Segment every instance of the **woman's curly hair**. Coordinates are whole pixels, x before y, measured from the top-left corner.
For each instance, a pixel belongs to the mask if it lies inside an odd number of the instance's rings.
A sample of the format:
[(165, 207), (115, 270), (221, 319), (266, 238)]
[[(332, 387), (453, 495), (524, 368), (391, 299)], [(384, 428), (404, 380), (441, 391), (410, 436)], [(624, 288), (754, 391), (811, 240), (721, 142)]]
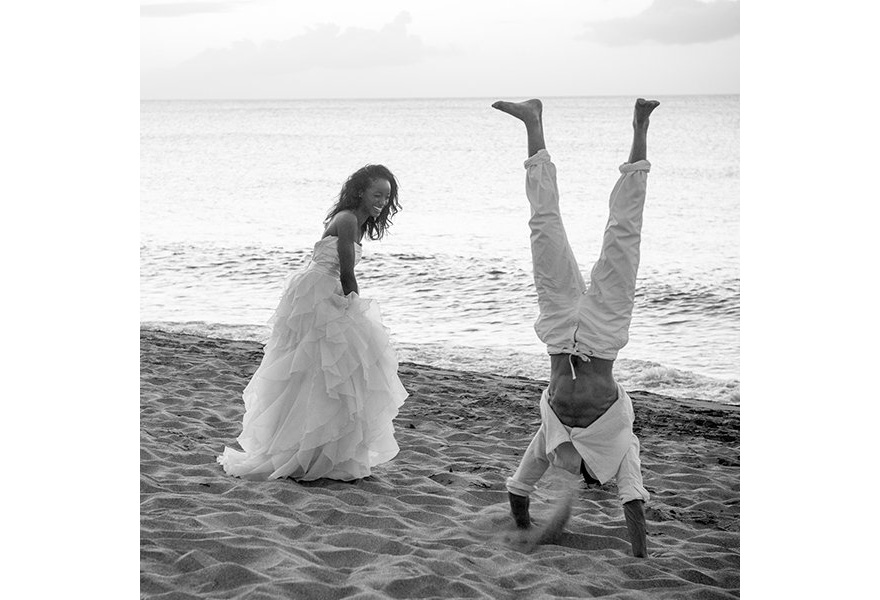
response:
[(367, 165), (359, 169), (350, 176), (343, 185), (337, 201), (328, 214), (324, 222), (326, 227), (335, 215), (344, 210), (355, 210), (360, 206), (362, 201), (361, 195), (375, 180), (384, 179), (388, 181), (391, 188), (389, 200), (382, 210), (378, 217), (368, 217), (361, 230), (372, 240), (380, 240), (392, 223), (391, 218), (402, 208), (398, 202), (398, 183), (395, 177), (389, 169), (382, 165)]

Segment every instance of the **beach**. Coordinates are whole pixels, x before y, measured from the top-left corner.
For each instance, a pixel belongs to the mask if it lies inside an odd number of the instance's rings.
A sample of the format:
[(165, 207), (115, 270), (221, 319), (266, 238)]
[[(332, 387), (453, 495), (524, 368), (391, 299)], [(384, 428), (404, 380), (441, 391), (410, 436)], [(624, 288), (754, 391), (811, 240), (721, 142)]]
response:
[(261, 344), (141, 329), (141, 598), (252, 598), (548, 598), (552, 597), (671, 598), (738, 598), (740, 588), (739, 407), (664, 396), (629, 388), (635, 411), (645, 485), (653, 497), (646, 507), (649, 559), (632, 558), (615, 482), (589, 487), (576, 476), (550, 468), (532, 499), (532, 515), (539, 528), (568, 489), (574, 491), (571, 517), (560, 536), (535, 548), (520, 545), (509, 512), (504, 481), (514, 471), (540, 421), (538, 403), (545, 381), (401, 363), (399, 374), (410, 395), (395, 421), (399, 456), (375, 469), (369, 478), (350, 483), (326, 480), (302, 483), (287, 479), (260, 483), (228, 477), (215, 460), (226, 445), (234, 447), (244, 409), (240, 394), (262, 358)]

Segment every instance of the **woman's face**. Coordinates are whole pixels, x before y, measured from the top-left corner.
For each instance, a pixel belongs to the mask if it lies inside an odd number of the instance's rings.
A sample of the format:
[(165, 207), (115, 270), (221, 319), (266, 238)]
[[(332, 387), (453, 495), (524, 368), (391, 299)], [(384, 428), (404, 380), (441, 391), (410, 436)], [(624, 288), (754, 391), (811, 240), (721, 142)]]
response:
[(389, 181), (385, 179), (376, 179), (370, 183), (361, 196), (361, 206), (367, 211), (368, 215), (377, 218), (390, 199), (391, 189), (391, 185)]

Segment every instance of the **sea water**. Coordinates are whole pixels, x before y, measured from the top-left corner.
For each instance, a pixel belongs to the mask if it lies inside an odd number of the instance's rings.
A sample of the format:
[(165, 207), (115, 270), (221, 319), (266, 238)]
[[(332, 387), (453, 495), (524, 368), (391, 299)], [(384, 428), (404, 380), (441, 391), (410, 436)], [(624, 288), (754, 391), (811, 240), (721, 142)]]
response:
[[(367, 163), (385, 163), (399, 179), (402, 209), (382, 242), (364, 241), (364, 257), (356, 270), (362, 296), (377, 299), (401, 360), (445, 367), (547, 379), (550, 362), (532, 327), (537, 314), (529, 245), (529, 210), (524, 191), (525, 129), (520, 122), (489, 107), (493, 99), (456, 99), (203, 101), (144, 101), (141, 105), (141, 321), (146, 327), (263, 342), (286, 275), (305, 266), (323, 229), (322, 222), (347, 175)], [(653, 166), (648, 180), (636, 301), (629, 343), (619, 354), (614, 375), (628, 389), (739, 404), (739, 96), (683, 96), (661, 98), (649, 128), (648, 157)], [(546, 145), (557, 167), (562, 211), (570, 243), (586, 277), (599, 253), (609, 194), (630, 149), (633, 97), (544, 98)]]

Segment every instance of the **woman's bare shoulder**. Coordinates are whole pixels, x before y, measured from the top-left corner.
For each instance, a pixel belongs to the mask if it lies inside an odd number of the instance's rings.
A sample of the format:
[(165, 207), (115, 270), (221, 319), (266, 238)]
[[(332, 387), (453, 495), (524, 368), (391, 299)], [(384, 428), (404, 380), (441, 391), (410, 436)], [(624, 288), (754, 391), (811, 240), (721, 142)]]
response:
[(357, 218), (354, 213), (348, 210), (342, 210), (333, 217), (326, 227), (322, 237), (327, 237), (331, 235), (342, 237), (348, 234), (353, 234), (356, 240), (357, 226)]

